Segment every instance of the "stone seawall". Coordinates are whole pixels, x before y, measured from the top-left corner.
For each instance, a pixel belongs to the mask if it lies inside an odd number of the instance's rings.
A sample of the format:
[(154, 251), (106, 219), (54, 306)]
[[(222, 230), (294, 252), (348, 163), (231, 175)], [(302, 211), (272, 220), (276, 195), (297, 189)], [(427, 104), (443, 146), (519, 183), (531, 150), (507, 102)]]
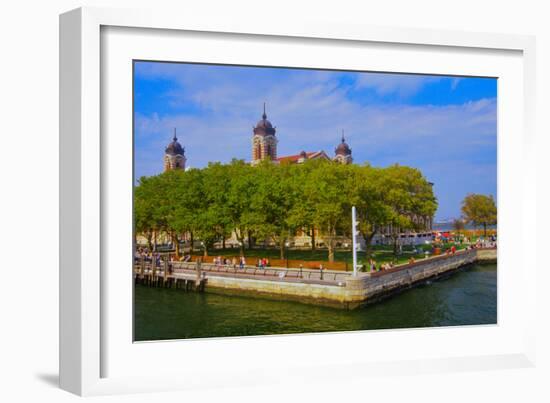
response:
[(497, 250), (496, 248), (492, 248), (490, 249), (481, 249), (477, 250), (477, 260), (481, 262), (496, 262), (497, 260)]
[(263, 280), (235, 278), (236, 277), (227, 277), (209, 276), (206, 285), (206, 291), (211, 292), (221, 292), (225, 294), (268, 297), (274, 299), (289, 300), (328, 306), (346, 307), (346, 283), (342, 281), (340, 286), (336, 285), (315, 284), (299, 282), (290, 282)]
[(336, 306), (351, 309), (386, 298), (394, 293), (411, 287), (426, 280), (448, 275), (460, 268), (478, 261), (497, 261), (497, 249), (479, 249), (458, 252), (454, 255), (447, 255), (434, 257), (411, 264), (397, 267), (387, 271), (371, 273), (359, 273), (358, 277), (348, 276), (346, 280), (335, 285), (313, 284), (296, 281), (292, 282), (225, 277), (209, 275), (206, 286), (206, 291), (228, 293), (238, 295), (252, 295), (324, 305)]
[(449, 275), (460, 268), (479, 261), (496, 261), (497, 252), (496, 249), (484, 249), (482, 250), (474, 250), (462, 251), (450, 256), (445, 255), (419, 261), (413, 264), (400, 267), (384, 272), (377, 272), (370, 275), (362, 276), (351, 278), (346, 281), (346, 303), (348, 308), (353, 308), (362, 305), (378, 301), (398, 291), (409, 288), (419, 283), (446, 275)]

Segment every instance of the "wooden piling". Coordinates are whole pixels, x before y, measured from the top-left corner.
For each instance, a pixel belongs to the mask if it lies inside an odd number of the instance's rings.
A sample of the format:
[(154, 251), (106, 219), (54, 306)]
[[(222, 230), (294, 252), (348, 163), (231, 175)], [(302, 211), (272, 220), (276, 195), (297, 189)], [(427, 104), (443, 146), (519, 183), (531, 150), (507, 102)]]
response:
[(168, 281), (169, 258), (166, 258), (163, 263), (163, 270), (164, 274), (163, 277), (163, 286), (166, 287), (167, 279)]
[(152, 258), (151, 267), (151, 283), (153, 286), (156, 276), (156, 258), (154, 257)]

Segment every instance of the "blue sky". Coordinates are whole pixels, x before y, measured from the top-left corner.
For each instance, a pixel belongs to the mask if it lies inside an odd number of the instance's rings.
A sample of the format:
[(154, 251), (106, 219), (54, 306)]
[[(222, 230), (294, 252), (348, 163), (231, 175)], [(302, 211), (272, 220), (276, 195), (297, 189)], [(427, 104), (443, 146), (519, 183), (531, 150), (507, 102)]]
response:
[(277, 129), (279, 156), (322, 150), (332, 157), (343, 130), (353, 153), (354, 162), (382, 166), (398, 163), (419, 168), (433, 184), (439, 204), (436, 220), (460, 216), (460, 202), (467, 193), (491, 194), (496, 198), (497, 176), (497, 80), (490, 78), (459, 77), (248, 67), (152, 62), (136, 62), (134, 80), (135, 178), (162, 173), (164, 149), (172, 139), (173, 127), (177, 128), (179, 142), (186, 148), (187, 165), (196, 168), (205, 167), (209, 161), (229, 162), (233, 158), (250, 160), (252, 128), (261, 117), (263, 102), (267, 103), (267, 117)]

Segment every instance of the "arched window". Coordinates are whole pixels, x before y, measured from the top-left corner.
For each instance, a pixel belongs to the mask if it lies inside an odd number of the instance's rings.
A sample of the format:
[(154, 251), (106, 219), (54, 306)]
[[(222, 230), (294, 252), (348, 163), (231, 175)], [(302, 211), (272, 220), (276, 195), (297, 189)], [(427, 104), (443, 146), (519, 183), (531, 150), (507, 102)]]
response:
[(271, 150), (271, 146), (269, 143), (267, 146), (267, 156), (271, 158), (272, 156)]

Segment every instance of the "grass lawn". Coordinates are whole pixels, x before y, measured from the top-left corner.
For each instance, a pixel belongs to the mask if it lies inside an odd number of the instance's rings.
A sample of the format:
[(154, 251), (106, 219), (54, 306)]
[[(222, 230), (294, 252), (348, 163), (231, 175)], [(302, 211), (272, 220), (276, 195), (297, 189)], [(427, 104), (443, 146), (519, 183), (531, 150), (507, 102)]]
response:
[[(395, 259), (393, 252), (392, 246), (384, 245), (377, 245), (373, 246), (373, 257), (378, 265), (387, 262), (393, 261), (397, 264), (406, 263), (413, 255), (416, 260), (424, 258), (426, 249), (431, 253), (433, 245), (417, 245), (417, 253), (413, 253), (413, 246), (404, 246), (402, 254)], [(326, 249), (306, 250), (296, 250), (290, 249), (288, 252), (290, 260), (319, 261), (328, 261), (328, 252)], [(258, 258), (279, 259), (281, 252), (277, 249), (249, 249), (245, 250), (245, 257), (250, 258)], [(335, 253), (335, 260), (339, 262), (347, 262), (351, 270), (353, 260), (351, 250), (337, 250)], [(239, 249), (215, 249), (208, 252), (210, 256), (223, 256), (230, 257), (239, 255)], [(365, 252), (358, 252), (358, 263), (363, 264), (367, 263)], [(452, 246), (452, 242), (441, 245), (441, 250), (444, 251)], [(455, 244), (458, 250), (465, 248), (465, 245)]]

